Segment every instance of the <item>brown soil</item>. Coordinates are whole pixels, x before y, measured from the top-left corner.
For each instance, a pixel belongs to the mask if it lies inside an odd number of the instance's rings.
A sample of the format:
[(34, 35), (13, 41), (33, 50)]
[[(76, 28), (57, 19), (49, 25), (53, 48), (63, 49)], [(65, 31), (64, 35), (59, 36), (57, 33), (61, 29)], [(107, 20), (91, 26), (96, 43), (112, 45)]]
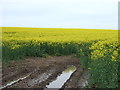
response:
[(24, 76), (29, 74), (29, 77), (25, 78), (24, 80), (20, 80), (20, 81), (6, 88), (43, 88), (52, 81), (55, 80), (58, 75), (62, 73), (61, 72), (69, 66), (72, 65), (76, 66), (77, 68), (76, 72), (72, 75), (70, 79), (67, 81), (63, 87), (64, 88), (83, 88), (84, 85), (81, 83), (86, 81), (86, 77), (85, 72), (81, 67), (80, 64), (80, 60), (77, 58), (73, 56), (75, 55), (71, 55), (69, 56), (50, 56), (46, 58), (34, 57), (29, 57), (23, 60), (17, 61), (18, 62), (13, 61), (6, 65), (3, 65), (3, 73), (2, 78), (3, 78), (2, 82), (3, 86), (10, 82), (18, 79), (19, 78), (24, 77)]

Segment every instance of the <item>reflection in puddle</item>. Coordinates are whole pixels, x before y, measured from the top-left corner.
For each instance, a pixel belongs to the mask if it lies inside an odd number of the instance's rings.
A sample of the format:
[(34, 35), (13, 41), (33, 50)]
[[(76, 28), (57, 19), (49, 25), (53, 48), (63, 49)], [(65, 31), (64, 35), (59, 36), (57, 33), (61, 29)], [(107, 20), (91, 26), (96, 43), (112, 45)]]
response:
[(76, 70), (76, 67), (75, 66), (71, 66), (69, 67), (65, 70), (63, 71), (61, 75), (56, 78), (56, 80), (55, 80), (48, 85), (46, 85), (46, 88), (61, 88), (70, 77)]

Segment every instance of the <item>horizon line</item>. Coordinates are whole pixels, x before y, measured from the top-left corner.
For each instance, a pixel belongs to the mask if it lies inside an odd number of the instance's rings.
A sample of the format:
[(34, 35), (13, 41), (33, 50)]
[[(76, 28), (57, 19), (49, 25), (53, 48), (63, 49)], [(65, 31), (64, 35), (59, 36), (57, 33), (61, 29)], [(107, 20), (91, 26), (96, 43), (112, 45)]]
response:
[(119, 30), (117, 29), (97, 29), (85, 28), (47, 28), (35, 27), (12, 27), (2, 26), (4, 27), (0, 27), (1, 28), (35, 28), (48, 29), (84, 29), (87, 30), (85, 29), (92, 30)]

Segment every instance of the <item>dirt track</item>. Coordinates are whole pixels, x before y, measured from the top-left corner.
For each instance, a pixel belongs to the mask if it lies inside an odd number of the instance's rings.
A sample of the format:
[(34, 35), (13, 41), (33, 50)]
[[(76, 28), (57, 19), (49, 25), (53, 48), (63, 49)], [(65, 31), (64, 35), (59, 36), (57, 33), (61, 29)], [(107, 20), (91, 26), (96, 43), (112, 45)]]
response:
[(46, 85), (50, 82), (56, 79), (57, 76), (61, 74), (63, 70), (65, 70), (68, 66), (72, 65), (76, 66), (77, 70), (73, 73), (70, 79), (64, 84), (63, 88), (83, 88), (87, 78), (86, 77), (87, 74), (86, 73), (81, 67), (80, 64), (80, 60), (72, 55), (70, 56), (50, 56), (46, 58), (33, 57), (29, 57), (24, 60), (21, 60), (17, 62), (12, 62), (8, 65), (3, 65), (3, 86), (10, 82), (19, 79), (17, 78), (25, 77), (25, 75), (29, 76), (27, 77), (23, 80), (21, 80), (14, 84), (6, 88), (45, 88)]

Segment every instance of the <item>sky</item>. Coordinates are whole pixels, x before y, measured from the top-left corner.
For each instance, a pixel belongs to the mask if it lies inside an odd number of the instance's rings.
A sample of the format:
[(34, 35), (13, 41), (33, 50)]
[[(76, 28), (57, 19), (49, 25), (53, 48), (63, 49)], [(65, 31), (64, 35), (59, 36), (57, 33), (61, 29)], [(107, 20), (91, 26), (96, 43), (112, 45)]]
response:
[(28, 27), (47, 28), (79, 28), (98, 29), (118, 29), (118, 1), (120, 0), (1, 0), (0, 5), (2, 8), (0, 16), (2, 21), (1, 24), (1, 26), (6, 27)]

